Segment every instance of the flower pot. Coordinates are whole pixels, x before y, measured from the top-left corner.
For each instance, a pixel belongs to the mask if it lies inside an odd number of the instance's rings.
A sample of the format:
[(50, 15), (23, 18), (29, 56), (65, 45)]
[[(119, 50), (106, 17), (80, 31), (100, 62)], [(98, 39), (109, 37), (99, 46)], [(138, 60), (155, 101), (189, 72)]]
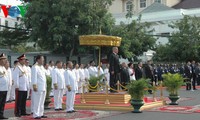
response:
[(170, 102), (169, 105), (178, 105), (177, 100), (181, 97), (177, 95), (169, 95), (169, 99), (171, 100), (171, 104)]
[(131, 99), (131, 102), (130, 100), (132, 107), (133, 105), (134, 111), (133, 109), (132, 113), (142, 113), (142, 111), (140, 111), (140, 109), (144, 104), (143, 100), (137, 100)]

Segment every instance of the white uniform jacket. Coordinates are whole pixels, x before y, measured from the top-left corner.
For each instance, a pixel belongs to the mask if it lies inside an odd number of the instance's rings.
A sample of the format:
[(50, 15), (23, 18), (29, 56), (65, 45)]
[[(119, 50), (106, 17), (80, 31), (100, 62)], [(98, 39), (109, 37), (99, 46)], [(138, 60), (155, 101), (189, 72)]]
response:
[(0, 91), (8, 91), (9, 82), (8, 75), (8, 74), (4, 66), (0, 66)]
[(31, 68), (29, 66), (25, 66), (27, 67), (27, 71), (29, 83), (31, 83)]
[(77, 79), (76, 76), (75, 71), (73, 70), (67, 69), (64, 74), (65, 79), (66, 83), (66, 86), (69, 86), (67, 85), (71, 86), (71, 90), (73, 91), (77, 91), (78, 89), (77, 90), (78, 87), (76, 79)]
[(84, 69), (79, 69), (79, 73), (80, 81), (83, 81), (81, 82), (85, 81), (85, 76)]
[(58, 85), (58, 89), (65, 89), (66, 85), (65, 84), (64, 72), (66, 71), (64, 69), (60, 69), (56, 68), (52, 71), (52, 88), (54, 88), (54, 84), (57, 84)]
[(37, 63), (33, 66), (32, 67), (31, 71), (32, 75), (31, 73), (31, 79), (32, 85), (36, 85), (39, 92), (40, 91), (46, 91), (47, 84), (46, 83), (46, 79), (45, 70), (43, 66), (42, 65), (38, 65)]
[(93, 76), (97, 77), (98, 75), (98, 71), (97, 67), (93, 66), (90, 66), (88, 69), (90, 77)]
[(20, 64), (18, 64), (15, 68), (13, 72), (13, 76), (15, 87), (15, 88), (19, 88), (19, 91), (27, 91), (30, 85), (29, 83), (28, 76), (27, 68), (24, 64), (23, 66)]

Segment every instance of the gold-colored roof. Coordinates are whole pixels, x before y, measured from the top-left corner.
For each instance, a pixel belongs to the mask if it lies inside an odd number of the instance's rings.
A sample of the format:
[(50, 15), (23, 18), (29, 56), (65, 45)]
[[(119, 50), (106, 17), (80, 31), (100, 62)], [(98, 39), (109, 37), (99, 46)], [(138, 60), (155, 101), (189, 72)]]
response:
[(80, 45), (95, 46), (120, 46), (121, 42), (121, 37), (114, 36), (100, 35), (83, 35), (79, 37), (79, 39)]

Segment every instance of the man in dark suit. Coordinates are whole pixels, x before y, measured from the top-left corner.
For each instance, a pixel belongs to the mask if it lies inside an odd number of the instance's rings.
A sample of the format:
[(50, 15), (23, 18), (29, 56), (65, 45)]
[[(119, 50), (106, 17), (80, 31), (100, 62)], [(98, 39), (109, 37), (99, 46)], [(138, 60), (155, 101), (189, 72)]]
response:
[(142, 66), (143, 66), (142, 62), (139, 62), (138, 65), (135, 70), (135, 76), (136, 80), (138, 80), (142, 78), (143, 76), (144, 78), (144, 72)]
[(187, 63), (184, 68), (184, 72), (186, 79), (185, 83), (186, 81), (186, 90), (191, 90), (191, 84), (192, 72), (191, 65), (190, 61), (187, 61)]
[[(122, 64), (121, 73), (120, 71), (121, 75), (121, 79), (120, 83), (124, 86), (126, 86), (129, 82), (130, 84), (130, 78), (128, 69), (127, 64), (123, 62)], [(124, 89), (123, 86), (122, 89)]]
[[(110, 68), (109, 66), (110, 78), (110, 87), (114, 89), (118, 89), (117, 88), (116, 84), (119, 79), (120, 81), (120, 66), (118, 53), (118, 49), (117, 47), (113, 47), (112, 50), (113, 52), (110, 56), (109, 60)], [(109, 91), (113, 92), (112, 90)]]
[(146, 62), (148, 63), (147, 64), (145, 68), (145, 74), (146, 78), (149, 78), (153, 84), (154, 79), (153, 70), (153, 68), (151, 64), (152, 64), (152, 61), (150, 60)]
[[(145, 68), (145, 74), (146, 78), (150, 79), (150, 81), (151, 79), (150, 84), (153, 85), (154, 79), (153, 68), (151, 64), (153, 63), (151, 62), (153, 61), (149, 60), (148, 59), (147, 64)], [(152, 94), (152, 90), (148, 90), (149, 93)]]
[(193, 90), (197, 90), (196, 87), (196, 72), (195, 74), (196, 64), (194, 60), (193, 60), (191, 64), (192, 74), (192, 82)]

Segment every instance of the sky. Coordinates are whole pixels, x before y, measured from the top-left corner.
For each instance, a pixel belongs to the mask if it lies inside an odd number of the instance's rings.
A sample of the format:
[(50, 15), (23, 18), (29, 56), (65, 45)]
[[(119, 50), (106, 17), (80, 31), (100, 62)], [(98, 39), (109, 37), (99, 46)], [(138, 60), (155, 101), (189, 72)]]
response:
[(10, 5), (14, 6), (12, 5), (20, 5), (21, 3), (21, 1), (19, 0), (0, 0), (0, 4)]

